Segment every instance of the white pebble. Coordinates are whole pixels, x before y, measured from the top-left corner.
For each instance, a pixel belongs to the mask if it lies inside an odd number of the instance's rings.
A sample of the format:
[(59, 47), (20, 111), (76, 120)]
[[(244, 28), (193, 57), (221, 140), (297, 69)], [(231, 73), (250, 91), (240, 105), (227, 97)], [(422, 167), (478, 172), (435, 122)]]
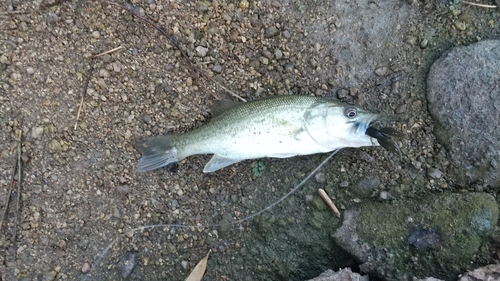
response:
[(32, 138), (36, 138), (35, 139), (40, 137), (41, 135), (42, 137), (43, 131), (43, 127), (33, 127), (32, 130), (31, 134)]
[(204, 57), (206, 56), (208, 52), (208, 48), (206, 48), (202, 46), (198, 46), (197, 48), (196, 46), (196, 50), (198, 54), (200, 57)]

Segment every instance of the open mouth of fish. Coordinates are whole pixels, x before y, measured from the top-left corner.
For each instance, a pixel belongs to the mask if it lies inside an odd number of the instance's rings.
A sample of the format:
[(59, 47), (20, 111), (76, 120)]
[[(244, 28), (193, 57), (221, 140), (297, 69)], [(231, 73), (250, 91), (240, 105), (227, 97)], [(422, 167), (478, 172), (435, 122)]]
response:
[(377, 129), (371, 126), (366, 129), (365, 134), (373, 138), (377, 139), (378, 142), (381, 146), (390, 151), (401, 153), (400, 149), (396, 142), (393, 139), (393, 137), (400, 137), (401, 133), (391, 128), (383, 128)]

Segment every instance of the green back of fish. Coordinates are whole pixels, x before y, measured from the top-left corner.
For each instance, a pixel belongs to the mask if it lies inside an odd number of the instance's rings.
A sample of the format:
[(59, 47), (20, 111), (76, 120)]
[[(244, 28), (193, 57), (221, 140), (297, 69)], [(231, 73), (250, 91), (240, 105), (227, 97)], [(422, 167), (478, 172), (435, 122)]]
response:
[[(341, 103), (318, 97), (295, 95), (289, 96), (277, 96), (254, 100), (249, 102), (235, 104), (232, 102), (230, 106), (223, 105), (223, 110), (217, 109), (211, 110), (217, 114), (211, 121), (197, 129), (184, 134), (176, 138), (176, 145), (181, 155), (183, 150), (189, 150), (189, 154), (194, 154), (192, 150), (186, 148), (195, 143), (198, 145), (196, 153), (209, 153), (214, 151), (203, 151), (202, 147), (212, 145), (209, 143), (204, 143), (204, 141), (212, 142), (217, 141), (223, 142), (226, 139), (233, 138), (241, 134), (241, 132), (251, 129), (249, 125), (258, 126), (275, 130), (286, 129), (290, 126), (300, 126), (304, 112), (316, 103), (325, 102), (336, 104)], [(285, 122), (289, 124), (282, 124)]]

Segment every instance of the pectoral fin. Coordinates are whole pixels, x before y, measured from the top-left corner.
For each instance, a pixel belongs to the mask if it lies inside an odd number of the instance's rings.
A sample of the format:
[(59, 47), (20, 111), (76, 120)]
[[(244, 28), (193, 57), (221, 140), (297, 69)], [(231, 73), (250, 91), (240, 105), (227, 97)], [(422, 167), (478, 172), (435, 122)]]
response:
[(206, 173), (214, 172), (218, 170), (233, 164), (241, 161), (245, 159), (238, 159), (226, 158), (218, 155), (214, 155), (204, 168), (203, 172)]

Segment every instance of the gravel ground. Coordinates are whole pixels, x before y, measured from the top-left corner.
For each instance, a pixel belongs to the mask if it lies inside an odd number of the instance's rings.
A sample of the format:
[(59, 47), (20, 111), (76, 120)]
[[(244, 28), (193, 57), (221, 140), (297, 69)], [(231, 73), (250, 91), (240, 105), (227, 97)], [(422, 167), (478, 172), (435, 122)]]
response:
[[(395, 198), (415, 197), (434, 192), (475, 190), (473, 186), (456, 186), (446, 177), (449, 164), (446, 151), (433, 136), (433, 122), (428, 112), (425, 97), (425, 78), (431, 64), (444, 51), (454, 46), (499, 37), (499, 11), (438, 1), (329, 1), (325, 0), (281, 1), (131, 1), (134, 11), (149, 18), (178, 40), (178, 44), (205, 75), (200, 77), (166, 37), (120, 7), (89, 0), (74, 0), (47, 7), (52, 2), (7, 0), (0, 4), (0, 179), (0, 204), (2, 208), (11, 185), (12, 169), (17, 161), (18, 134), (22, 133), (22, 191), (13, 193), (12, 200), (20, 196), (16, 241), (11, 240), (15, 224), (15, 204), (11, 203), (0, 236), (0, 274), (4, 280), (117, 280), (127, 277), (131, 280), (183, 280), (198, 261), (211, 249), (206, 280), (240, 280), (250, 269), (242, 251), (251, 251), (252, 245), (245, 244), (245, 236), (261, 231), (252, 219), (240, 224), (230, 224), (258, 211), (281, 197), (318, 165), (325, 155), (317, 155), (287, 159), (262, 159), (265, 169), (259, 177), (253, 168), (262, 162), (248, 160), (212, 174), (201, 173), (210, 156), (193, 156), (181, 162), (176, 174), (166, 169), (140, 175), (133, 170), (140, 155), (132, 145), (136, 138), (174, 132), (185, 132), (208, 121), (211, 99), (234, 99), (224, 87), (249, 100), (269, 95), (304, 94), (332, 97), (386, 115), (387, 124), (406, 134), (399, 142), (403, 153), (402, 159), (380, 148), (347, 149), (338, 154), (309, 185), (295, 195), (297, 221), (305, 216), (305, 198), (316, 190), (315, 184), (328, 180), (327, 190), (339, 208), (344, 209), (360, 200), (348, 187), (371, 175), (376, 175), (381, 182), (371, 193), (375, 198), (381, 194)], [(94, 66), (78, 122), (76, 119), (87, 73)], [(492, 262), (496, 254), (486, 251), (476, 263)], [(117, 51), (92, 59), (92, 56), (119, 47)], [(263, 256), (259, 262), (262, 266), (274, 262)], [(280, 218), (279, 205), (269, 212)], [(154, 224), (171, 225), (152, 228), (140, 228)], [(172, 223), (189, 227), (172, 227)], [(486, 190), (496, 196), (497, 190)]]

